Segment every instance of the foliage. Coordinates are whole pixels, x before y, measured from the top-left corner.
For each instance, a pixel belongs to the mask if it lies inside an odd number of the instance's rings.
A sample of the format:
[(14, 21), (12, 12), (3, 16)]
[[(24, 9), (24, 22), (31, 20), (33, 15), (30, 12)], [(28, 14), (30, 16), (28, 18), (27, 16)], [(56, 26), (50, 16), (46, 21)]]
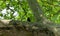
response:
[(45, 16), (46, 17), (50, 20), (56, 23), (60, 23), (60, 1), (58, 0), (47, 0), (49, 1), (45, 0), (38, 0), (39, 3), (42, 8), (43, 11)]
[[(5, 0), (7, 1), (3, 0), (0, 0), (0, 18), (3, 19), (12, 19), (16, 20), (27, 21), (28, 16), (31, 20), (31, 22), (32, 22), (36, 21), (34, 19), (34, 15), (31, 13), (33, 13), (29, 7), (27, 1), (28, 0)], [(43, 12), (45, 16), (46, 17), (48, 17), (46, 18), (56, 23), (60, 23), (60, 4), (59, 6), (60, 2), (59, 0), (52, 0), (54, 1), (50, 0), (46, 1), (48, 0), (37, 0), (40, 5), (42, 8)], [(5, 14), (5, 12), (6, 12), (6, 13)]]
[[(0, 17), (1, 19), (14, 19), (15, 20), (27, 21), (28, 16), (31, 19), (32, 19), (31, 22), (34, 22), (34, 18), (33, 15), (30, 9), (26, 0), (20, 0), (20, 1), (17, 1), (17, 0), (7, 0), (5, 1), (4, 0), (2, 1), (2, 0), (0, 1), (1, 3), (0, 3), (1, 5), (0, 6), (1, 11), (0, 11), (1, 13), (0, 13)], [(3, 2), (4, 2), (4, 3)], [(3, 5), (2, 5), (3, 4)]]

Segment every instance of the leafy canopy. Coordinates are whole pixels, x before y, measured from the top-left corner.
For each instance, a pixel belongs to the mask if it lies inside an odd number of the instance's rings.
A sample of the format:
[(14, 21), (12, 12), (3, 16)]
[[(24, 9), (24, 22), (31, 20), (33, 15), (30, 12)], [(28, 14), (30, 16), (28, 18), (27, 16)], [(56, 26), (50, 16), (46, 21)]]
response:
[[(0, 19), (12, 19), (16, 20), (27, 21), (28, 16), (31, 20), (31, 22), (34, 22), (35, 21), (34, 16), (30, 8), (29, 7), (28, 2), (27, 4), (27, 0), (8, 0), (4, 1), (6, 0), (1, 0), (0, 3)], [(46, 17), (48, 17), (46, 18), (56, 23), (60, 23), (60, 1), (58, 0), (52, 0), (54, 1), (50, 0), (37, 0), (37, 1), (42, 8), (43, 12), (45, 16)]]

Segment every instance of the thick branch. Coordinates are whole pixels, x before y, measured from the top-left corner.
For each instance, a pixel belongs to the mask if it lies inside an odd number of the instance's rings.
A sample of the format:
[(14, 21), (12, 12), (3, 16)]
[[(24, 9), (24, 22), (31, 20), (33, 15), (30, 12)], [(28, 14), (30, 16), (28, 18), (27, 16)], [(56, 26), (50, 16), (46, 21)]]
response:
[(37, 0), (27, 0), (29, 5), (32, 10), (35, 17), (37, 21), (39, 21), (43, 18), (40, 17), (43, 15), (42, 9), (41, 11), (41, 8), (38, 3)]
[(30, 31), (34, 30), (39, 31), (44, 29), (48, 27), (49, 25), (41, 23), (35, 22), (36, 23), (28, 22), (22, 22), (18, 20), (0, 20), (0, 28), (3, 27), (16, 27), (14, 28), (19, 27), (21, 27), (18, 29), (22, 29)]
[[(34, 31), (38, 32), (41, 31), (39, 32), (43, 31), (46, 32), (50, 30), (52, 32), (55, 34), (57, 33), (58, 36), (60, 32), (57, 32), (60, 30), (60, 26), (57, 24), (58, 25), (52, 24), (51, 25), (40, 23), (34, 22), (36, 23), (27, 22), (23, 22), (15, 20), (11, 21), (13, 20), (0, 20), (0, 29), (9, 29), (10, 28), (11, 30), (14, 26), (14, 28), (19, 30), (20, 29), (27, 31)], [(5, 28), (6, 26), (7, 28)]]

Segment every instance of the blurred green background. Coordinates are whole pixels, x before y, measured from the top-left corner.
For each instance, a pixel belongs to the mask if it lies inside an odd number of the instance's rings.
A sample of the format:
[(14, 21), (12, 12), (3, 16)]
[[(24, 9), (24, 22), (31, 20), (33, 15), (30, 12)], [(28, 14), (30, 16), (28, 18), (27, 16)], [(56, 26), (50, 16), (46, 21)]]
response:
[[(11, 19), (23, 21), (27, 21), (28, 16), (29, 17), (32, 23), (33, 22), (35, 21), (33, 13), (29, 7), (28, 2), (27, 4), (27, 0), (0, 0), (0, 19)], [(43, 11), (44, 15), (47, 19), (52, 21), (56, 23), (60, 23), (60, 0), (37, 0), (37, 1), (41, 7)]]

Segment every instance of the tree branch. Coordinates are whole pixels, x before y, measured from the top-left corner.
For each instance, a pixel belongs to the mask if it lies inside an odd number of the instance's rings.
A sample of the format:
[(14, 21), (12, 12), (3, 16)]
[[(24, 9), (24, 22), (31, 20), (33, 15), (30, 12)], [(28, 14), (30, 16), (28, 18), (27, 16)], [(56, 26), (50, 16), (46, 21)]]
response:
[(36, 22), (35, 23), (29, 22), (22, 22), (18, 20), (0, 20), (0, 28), (3, 27), (10, 27), (14, 28), (12, 27), (18, 28), (18, 26), (20, 30), (21, 29), (29, 31), (34, 31), (32, 30), (38, 31), (42, 30), (46, 28), (46, 26), (41, 23), (40, 24)]
[(27, 0), (29, 5), (32, 10), (35, 17), (36, 21), (40, 21), (42, 19), (41, 16), (43, 16), (43, 12), (42, 12), (41, 8), (38, 3), (37, 0)]

